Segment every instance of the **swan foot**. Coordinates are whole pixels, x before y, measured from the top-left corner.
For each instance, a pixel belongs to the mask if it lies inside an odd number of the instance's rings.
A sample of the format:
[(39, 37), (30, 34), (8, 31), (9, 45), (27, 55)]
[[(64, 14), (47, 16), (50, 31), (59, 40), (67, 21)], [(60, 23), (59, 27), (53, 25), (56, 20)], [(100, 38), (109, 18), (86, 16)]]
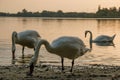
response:
[(30, 70), (27, 74), (27, 76), (33, 76), (33, 74), (32, 74), (34, 70), (34, 67), (33, 62), (30, 66)]
[(71, 74), (72, 73), (72, 69), (70, 69)]
[(28, 76), (32, 76), (34, 75), (29, 72), (27, 72), (26, 75)]

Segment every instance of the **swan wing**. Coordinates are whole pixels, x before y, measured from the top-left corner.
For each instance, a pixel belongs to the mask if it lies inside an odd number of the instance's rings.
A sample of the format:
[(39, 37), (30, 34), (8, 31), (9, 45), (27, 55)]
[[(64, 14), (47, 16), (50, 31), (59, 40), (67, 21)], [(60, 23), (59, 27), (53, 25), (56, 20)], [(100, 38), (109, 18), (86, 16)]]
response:
[(94, 41), (95, 42), (107, 42), (112, 41), (112, 38), (108, 36), (104, 35), (100, 35), (102, 36), (98, 36)]

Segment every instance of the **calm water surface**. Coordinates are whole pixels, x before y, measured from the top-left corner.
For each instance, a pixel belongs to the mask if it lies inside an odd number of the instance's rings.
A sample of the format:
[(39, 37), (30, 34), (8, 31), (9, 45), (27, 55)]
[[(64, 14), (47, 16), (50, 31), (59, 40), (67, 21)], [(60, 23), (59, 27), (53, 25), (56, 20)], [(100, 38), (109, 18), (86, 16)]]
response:
[[(13, 31), (17, 31), (18, 32), (26, 30), (34, 30), (38, 31), (42, 38), (43, 38), (49, 41), (50, 43), (55, 39), (61, 36), (75, 36), (80, 38), (83, 40), (87, 47), (89, 47), (89, 34), (86, 39), (85, 36), (85, 30), (89, 30), (93, 32), (93, 39), (100, 35), (104, 34), (107, 35), (111, 36), (115, 34), (116, 34), (116, 36), (114, 42), (115, 46), (100, 46), (94, 43), (92, 52), (89, 52), (83, 56), (76, 59), (75, 61), (75, 65), (88, 64), (103, 64), (116, 65), (120, 65), (120, 20), (118, 19), (86, 19), (76, 18), (78, 19), (72, 18), (67, 19), (65, 18), (37, 18), (31, 17), (33, 18), (25, 17), (27, 18), (21, 17), (0, 17), (0, 65), (10, 65), (11, 63), (11, 55), (12, 57), (11, 48), (11, 35)], [(59, 56), (49, 53), (48, 53), (44, 47), (45, 46), (42, 46), (39, 56), (39, 61), (44, 64), (57, 65), (61, 65), (60, 60), (61, 60)], [(21, 64), (20, 62), (24, 61), (22, 60), (21, 59), (22, 51), (22, 47), (18, 45), (17, 46), (16, 53), (16, 57), (17, 61), (16, 64)], [(32, 49), (26, 48), (25, 49), (25, 55), (28, 56), (32, 54), (34, 54), (34, 52)], [(71, 65), (71, 60), (67, 59), (65, 59), (65, 65)], [(29, 62), (29, 59), (31, 58), (25, 58), (25, 60)], [(28, 64), (27, 62), (26, 64)]]

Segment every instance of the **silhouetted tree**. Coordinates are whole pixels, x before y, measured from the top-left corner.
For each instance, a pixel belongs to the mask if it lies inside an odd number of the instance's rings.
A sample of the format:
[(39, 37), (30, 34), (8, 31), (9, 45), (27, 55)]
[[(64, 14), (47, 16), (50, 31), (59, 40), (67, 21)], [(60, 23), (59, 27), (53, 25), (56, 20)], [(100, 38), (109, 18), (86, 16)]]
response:
[(98, 11), (97, 9), (96, 13), (91, 13), (81, 12), (77, 13), (79, 12), (67, 12), (65, 13), (61, 10), (56, 11), (58, 12), (51, 11), (43, 10), (41, 13), (37, 11), (38, 12), (31, 12), (25, 9), (24, 9), (16, 14), (13, 14), (0, 12), (0, 16), (11, 16), (15, 17), (13, 16), (22, 17), (67, 17), (82, 18), (120, 18), (120, 7), (117, 9), (116, 7), (106, 8), (101, 8), (100, 4), (98, 7)]
[(22, 13), (26, 14), (28, 12), (25, 8), (24, 10), (23, 8)]

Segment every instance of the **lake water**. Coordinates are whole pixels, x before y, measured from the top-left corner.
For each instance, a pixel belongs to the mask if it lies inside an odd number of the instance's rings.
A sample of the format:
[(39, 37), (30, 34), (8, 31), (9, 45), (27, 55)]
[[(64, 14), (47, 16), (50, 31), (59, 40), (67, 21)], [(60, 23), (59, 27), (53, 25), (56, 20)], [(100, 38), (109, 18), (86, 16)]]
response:
[[(99, 64), (116, 65), (120, 65), (120, 19), (94, 19), (70, 18), (47, 18), (29, 17), (0, 17), (0, 65), (10, 65), (11, 63), (12, 52), (11, 51), (11, 35), (13, 31), (22, 32), (20, 31), (29, 30), (36, 30), (41, 36), (43, 38), (49, 41), (50, 43), (55, 39), (61, 36), (75, 36), (80, 38), (83, 40), (87, 47), (89, 47), (89, 34), (86, 39), (85, 36), (85, 31), (88, 30), (92, 31), (93, 35), (93, 39), (100, 35), (105, 35), (114, 36), (112, 35), (116, 34), (114, 41), (115, 46), (100, 46), (93, 43), (93, 48), (92, 52), (89, 52), (83, 56), (76, 59), (75, 61), (75, 65), (88, 64)], [(39, 61), (43, 64), (57, 65), (61, 65), (61, 60), (59, 56), (49, 53), (48, 53), (44, 47), (43, 45), (42, 47), (39, 56)], [(16, 53), (16, 57), (17, 61), (16, 64), (24, 64), (19, 62), (21, 62), (22, 48), (21, 46), (17, 45)], [(26, 48), (25, 49), (25, 55), (27, 56), (31, 54), (34, 54), (34, 52), (32, 49)], [(71, 65), (71, 60), (67, 59), (65, 59), (65, 65)], [(29, 63), (24, 63), (27, 64)]]

